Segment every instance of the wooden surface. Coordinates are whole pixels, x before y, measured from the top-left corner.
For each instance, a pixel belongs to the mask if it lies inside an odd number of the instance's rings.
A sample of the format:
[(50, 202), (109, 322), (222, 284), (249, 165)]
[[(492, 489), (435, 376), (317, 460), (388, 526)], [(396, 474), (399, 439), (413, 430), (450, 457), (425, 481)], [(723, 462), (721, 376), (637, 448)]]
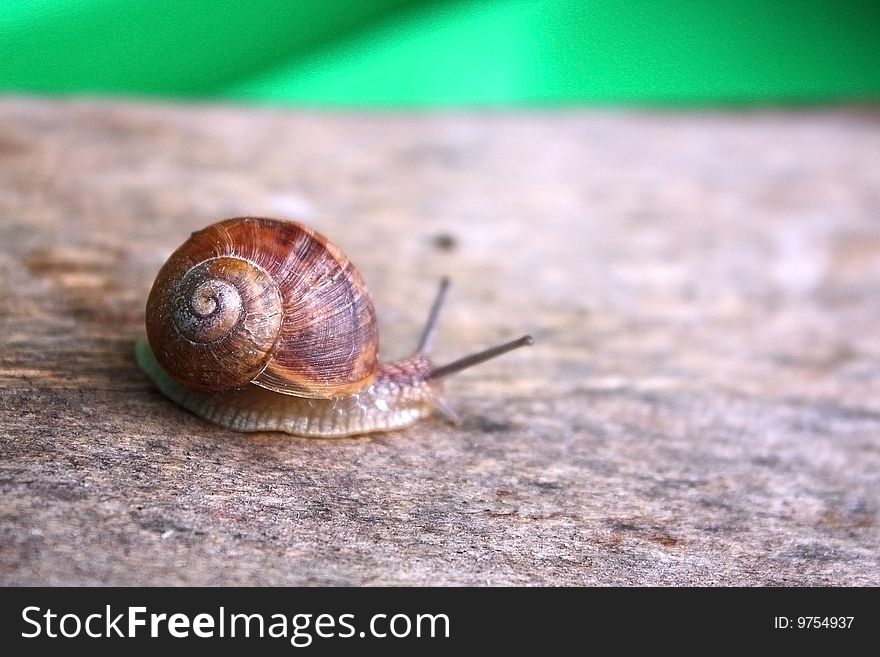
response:
[[(614, 113), (383, 115), (8, 99), (0, 101), (0, 467), (0, 584), (189, 584), (880, 585), (880, 112), (858, 110), (720, 114)], [(158, 267), (191, 230), (238, 213), (300, 218), (333, 238), (360, 268), (378, 305), (384, 357), (403, 356), (413, 347), (441, 274), (454, 280), (437, 348), (440, 361), (530, 331), (537, 345), (453, 378), (448, 394), (465, 421), (459, 428), (434, 420), (395, 434), (340, 440), (308, 440), (273, 434), (242, 435), (208, 425), (161, 397), (134, 365), (133, 343), (143, 330), (145, 297)]]

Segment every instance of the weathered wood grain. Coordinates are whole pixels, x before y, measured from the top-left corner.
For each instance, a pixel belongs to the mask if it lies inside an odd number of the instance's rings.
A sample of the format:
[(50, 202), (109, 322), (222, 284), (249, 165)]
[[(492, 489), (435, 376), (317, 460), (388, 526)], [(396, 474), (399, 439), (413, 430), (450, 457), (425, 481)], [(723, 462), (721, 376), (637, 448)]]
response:
[[(5, 98), (0, 104), (0, 584), (442, 584), (879, 585), (880, 575), (880, 113), (874, 110), (693, 114), (597, 113), (382, 115)], [(271, 434), (242, 435), (207, 425), (160, 396), (135, 366), (132, 344), (142, 331), (146, 292), (165, 257), (194, 229), (237, 213), (298, 217), (333, 238), (361, 269), (377, 301), (384, 357), (402, 356), (413, 347), (440, 275), (455, 279), (437, 347), (441, 360), (529, 331), (538, 344), (453, 379), (449, 393), (465, 422), (460, 428), (433, 421), (399, 433), (344, 440), (309, 440)]]

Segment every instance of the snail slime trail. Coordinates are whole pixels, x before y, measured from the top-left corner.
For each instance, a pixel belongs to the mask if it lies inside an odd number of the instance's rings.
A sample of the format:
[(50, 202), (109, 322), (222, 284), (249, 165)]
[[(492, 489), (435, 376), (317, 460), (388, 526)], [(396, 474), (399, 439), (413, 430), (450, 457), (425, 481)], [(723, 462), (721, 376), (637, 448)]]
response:
[(444, 377), (533, 342), (528, 335), (438, 367), (429, 359), (449, 281), (443, 278), (418, 347), (412, 356), (392, 363), (379, 363), (376, 314), (364, 280), (346, 256), (324, 236), (299, 223), (268, 218), (242, 217), (221, 221), (195, 233), (173, 253), (157, 274), (146, 305), (146, 337), (135, 343), (138, 364), (163, 394), (207, 421), (239, 431), (279, 431), (301, 436), (338, 437), (404, 428), (436, 412), (453, 422), (459, 421), (442, 394)]

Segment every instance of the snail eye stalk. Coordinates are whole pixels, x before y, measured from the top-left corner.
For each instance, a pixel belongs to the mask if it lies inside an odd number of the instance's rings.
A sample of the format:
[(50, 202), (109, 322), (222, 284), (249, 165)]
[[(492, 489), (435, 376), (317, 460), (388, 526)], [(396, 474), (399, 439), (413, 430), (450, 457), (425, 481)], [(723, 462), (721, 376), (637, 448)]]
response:
[[(520, 347), (532, 345), (534, 341), (531, 335), (526, 335), (519, 338), (464, 357), (442, 366), (434, 367), (427, 376), (428, 380), (447, 376), (476, 365)], [(439, 318), (450, 284), (449, 278), (445, 277), (441, 279), (437, 294), (433, 303), (422, 335), (416, 353), (425, 356), (429, 355), (436, 335)]]
[(521, 347), (534, 344), (534, 340), (531, 335), (526, 335), (519, 338), (458, 359), (445, 365), (436, 367), (428, 373), (426, 379), (432, 379), (445, 377), (476, 365)]

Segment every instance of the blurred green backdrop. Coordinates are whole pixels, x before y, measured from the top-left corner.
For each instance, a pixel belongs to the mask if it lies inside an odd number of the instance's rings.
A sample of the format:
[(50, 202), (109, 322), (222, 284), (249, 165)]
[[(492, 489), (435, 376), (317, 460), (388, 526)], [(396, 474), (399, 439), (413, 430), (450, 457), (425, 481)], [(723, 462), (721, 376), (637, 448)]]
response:
[(880, 97), (880, 1), (765, 0), (711, 1), (559, 0), (249, 0), (155, 0), (143, 3), (126, 0), (0, 0), (0, 92), (102, 94), (246, 100), (333, 106), (525, 105), (602, 103), (691, 104), (877, 101)]

